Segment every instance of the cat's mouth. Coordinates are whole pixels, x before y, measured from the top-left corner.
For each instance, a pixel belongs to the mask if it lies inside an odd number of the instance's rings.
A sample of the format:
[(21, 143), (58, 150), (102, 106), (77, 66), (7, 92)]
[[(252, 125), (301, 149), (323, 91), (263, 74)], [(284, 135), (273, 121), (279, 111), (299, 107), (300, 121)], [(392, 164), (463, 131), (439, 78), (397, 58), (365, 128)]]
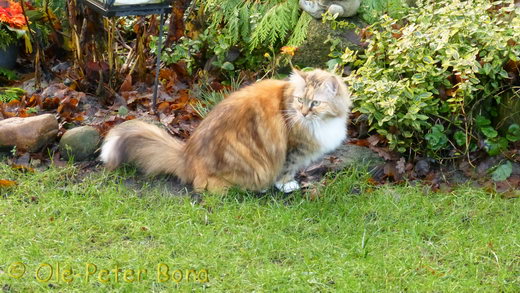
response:
[(299, 119), (304, 126), (311, 127), (316, 125), (321, 119), (320, 117), (314, 114), (309, 114), (304, 116), (303, 114), (302, 114)]

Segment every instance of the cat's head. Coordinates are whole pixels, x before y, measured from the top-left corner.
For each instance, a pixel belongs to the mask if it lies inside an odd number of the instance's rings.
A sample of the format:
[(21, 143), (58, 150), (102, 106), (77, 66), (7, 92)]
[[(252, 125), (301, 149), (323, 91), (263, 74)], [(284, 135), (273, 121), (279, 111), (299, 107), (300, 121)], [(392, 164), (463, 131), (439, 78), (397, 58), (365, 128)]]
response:
[(307, 72), (293, 70), (289, 80), (292, 90), (290, 99), (287, 102), (287, 106), (295, 116), (296, 119), (302, 119), (302, 121), (325, 120), (339, 117), (346, 118), (350, 110), (351, 105), (350, 94), (346, 86), (339, 76), (322, 70), (317, 69)]

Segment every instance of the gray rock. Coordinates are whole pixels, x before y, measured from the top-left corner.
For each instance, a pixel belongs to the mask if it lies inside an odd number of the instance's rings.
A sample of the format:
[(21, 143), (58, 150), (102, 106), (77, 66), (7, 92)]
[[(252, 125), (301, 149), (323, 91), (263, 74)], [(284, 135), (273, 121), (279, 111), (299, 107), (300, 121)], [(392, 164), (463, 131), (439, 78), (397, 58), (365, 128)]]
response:
[(337, 0), (333, 1), (319, 0), (321, 1), (313, 0), (299, 0), (299, 4), (300, 8), (311, 15), (313, 17), (317, 19), (322, 18), (322, 13), (328, 12), (333, 15), (337, 15), (340, 17), (348, 17), (352, 16), (356, 14), (361, 4), (361, 0), (345, 0), (339, 1)]
[(374, 152), (368, 148), (350, 144), (344, 144), (333, 152), (327, 155), (320, 161), (307, 167), (307, 168), (298, 174), (297, 179), (303, 187), (307, 187), (316, 182), (320, 181), (327, 172), (336, 172), (350, 168), (356, 168), (360, 170), (367, 168), (367, 171), (371, 173), (378, 169), (377, 167), (384, 164), (384, 160)]
[[(325, 42), (329, 37), (334, 38), (339, 38), (341, 42), (340, 46), (343, 48), (348, 47), (353, 50), (361, 50), (361, 39), (355, 31), (354, 29), (341, 29), (333, 30), (329, 25), (318, 20), (312, 19), (308, 27), (307, 37), (303, 44), (299, 46), (298, 50), (292, 60), (293, 64), (298, 65), (301, 67), (310, 67), (323, 68), (327, 61), (331, 59), (329, 56), (330, 50), (330, 44)], [(360, 27), (365, 26), (365, 24), (357, 17), (348, 18), (348, 21)]]
[(328, 163), (331, 167), (331, 169), (336, 171), (345, 169), (351, 167), (360, 167), (365, 166), (370, 169), (380, 164), (384, 164), (384, 160), (375, 152), (366, 147), (363, 147), (351, 144), (344, 144), (334, 151), (331, 155), (337, 157), (338, 161), (334, 163)]
[(36, 92), (41, 89), (43, 89), (49, 86), (48, 82), (43, 79), (40, 82), (40, 87), (36, 87), (36, 78), (33, 78), (23, 82), (22, 87), (22, 89), (26, 91), (27, 95), (30, 96), (34, 94)]
[(343, 144), (336, 150), (325, 157), (318, 165), (328, 171), (338, 171), (353, 167), (366, 167), (370, 170), (379, 165), (384, 164), (384, 160), (373, 151), (368, 148), (350, 144)]
[(82, 161), (87, 159), (92, 158), (99, 146), (100, 140), (100, 136), (98, 131), (94, 127), (88, 126), (80, 126), (67, 131), (62, 137), (59, 144), (59, 149), (62, 156), (65, 160), (73, 159), (77, 161)]
[(10, 146), (11, 147), (16, 145), (17, 149), (24, 150), (31, 152), (35, 152), (39, 150), (44, 146), (50, 143), (55, 139), (58, 132), (58, 122), (54, 115), (50, 114), (41, 115), (23, 118), (17, 117), (10, 118), (0, 121), (0, 147)]

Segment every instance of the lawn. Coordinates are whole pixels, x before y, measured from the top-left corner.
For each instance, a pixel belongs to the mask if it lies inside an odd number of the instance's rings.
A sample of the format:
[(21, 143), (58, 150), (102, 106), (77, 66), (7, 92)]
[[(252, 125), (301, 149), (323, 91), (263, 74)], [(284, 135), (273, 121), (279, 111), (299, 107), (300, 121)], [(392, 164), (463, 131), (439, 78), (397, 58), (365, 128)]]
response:
[(145, 180), (150, 183), (130, 188), (124, 182), (136, 176), (131, 169), (114, 172), (96, 172), (81, 176), (75, 167), (55, 168), (40, 172), (22, 173), (0, 163), (0, 177), (16, 181), (17, 186), (0, 189), (0, 285), (4, 291), (22, 292), (47, 290), (64, 292), (73, 291), (188, 291), (274, 292), (344, 291), (361, 292), (385, 291), (488, 292), (520, 292), (520, 203), (518, 199), (505, 199), (468, 186), (462, 186), (449, 193), (436, 193), (421, 185), (369, 186), (362, 171), (349, 171), (329, 176), (327, 185), (319, 190), (319, 197), (311, 197), (298, 193), (288, 196), (273, 192), (261, 195), (232, 190), (227, 196), (205, 195), (201, 198), (186, 196), (175, 196), (165, 190), (162, 180)]

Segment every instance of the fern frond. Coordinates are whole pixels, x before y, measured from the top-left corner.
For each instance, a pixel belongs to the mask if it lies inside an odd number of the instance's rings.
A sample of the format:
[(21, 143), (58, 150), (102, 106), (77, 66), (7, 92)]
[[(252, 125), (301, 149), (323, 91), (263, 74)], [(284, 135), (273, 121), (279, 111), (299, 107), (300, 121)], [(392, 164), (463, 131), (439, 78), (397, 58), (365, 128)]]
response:
[(288, 0), (286, 1), (282, 1), (267, 10), (261, 20), (254, 29), (251, 39), (250, 46), (251, 50), (261, 45), (274, 46), (276, 42), (284, 40), (288, 37), (289, 33), (294, 27), (298, 20), (300, 14), (298, 0)]
[(296, 47), (302, 44), (305, 40), (307, 36), (308, 26), (312, 18), (308, 13), (302, 13), (300, 16), (298, 21), (291, 36), (290, 37), (287, 43), (287, 45)]

